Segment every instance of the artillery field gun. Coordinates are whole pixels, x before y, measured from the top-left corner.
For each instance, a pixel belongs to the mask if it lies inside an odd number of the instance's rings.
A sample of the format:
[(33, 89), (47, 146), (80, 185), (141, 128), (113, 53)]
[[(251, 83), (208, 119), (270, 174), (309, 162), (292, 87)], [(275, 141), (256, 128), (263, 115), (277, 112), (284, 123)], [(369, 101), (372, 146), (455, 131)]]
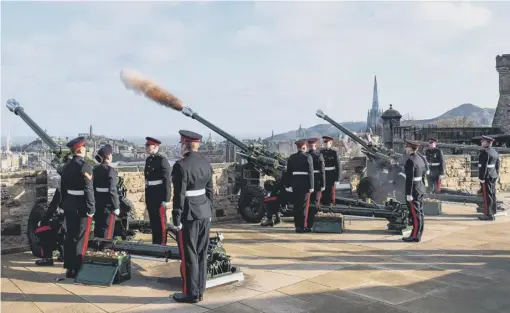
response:
[(331, 118), (321, 110), (317, 110), (316, 115), (328, 122), (344, 133), (357, 143), (361, 145), (362, 151), (367, 156), (367, 170), (365, 174), (361, 179), (356, 189), (359, 199), (371, 199), (378, 203), (382, 203), (387, 197), (387, 193), (381, 192), (377, 192), (383, 185), (384, 173), (387, 173), (390, 166), (390, 160), (394, 157), (402, 158), (404, 156), (390, 149), (385, 148), (381, 146), (374, 146), (367, 143)]
[[(226, 253), (221, 243), (224, 235), (219, 234), (210, 238), (207, 267), (208, 271), (207, 288), (231, 282), (243, 280), (245, 276), (236, 267), (231, 265), (231, 259)], [(133, 258), (143, 258), (160, 261), (168, 261), (168, 259), (180, 259), (179, 250), (176, 246), (164, 246), (125, 241), (104, 240), (92, 237), (89, 241), (91, 247), (101, 250), (107, 249), (115, 251), (122, 251), (131, 254)], [(71, 151), (60, 146), (37, 125), (25, 112), (16, 100), (10, 99), (7, 103), (7, 108), (12, 112), (21, 117), (27, 124), (50, 148), (55, 157), (50, 163), (57, 171), (60, 176), (65, 165), (72, 157)], [(117, 221), (115, 228), (114, 237), (120, 237), (126, 240), (126, 232), (135, 229), (143, 231), (150, 229), (150, 222), (142, 220), (132, 220), (129, 213), (134, 212), (132, 203), (126, 198), (127, 192), (123, 179), (119, 177), (117, 185), (121, 207), (121, 214), (122, 220)], [(28, 222), (27, 231), (30, 246), (34, 256), (41, 257), (41, 249), (38, 236), (34, 233), (38, 223), (43, 220), (47, 207), (46, 203), (36, 205), (31, 211)], [(81, 268), (78, 278), (85, 278), (88, 282), (95, 277), (105, 275), (103, 270), (97, 271), (99, 264), (92, 264)], [(56, 210), (55, 215), (50, 220), (54, 227), (63, 227), (63, 215)], [(172, 225), (167, 225), (168, 234), (176, 241)], [(57, 188), (54, 200), (60, 204), (60, 192)], [(93, 166), (97, 165), (96, 160), (86, 159)], [(58, 237), (62, 240), (65, 230), (61, 229)], [(58, 246), (62, 245), (59, 239)]]
[[(67, 148), (60, 146), (25, 113), (23, 107), (14, 99), (9, 99), (6, 105), (8, 109), (23, 120), (40, 138), (49, 148), (54, 157), (49, 164), (61, 175), (64, 167), (68, 161), (72, 159), (72, 152)], [(37, 225), (43, 218), (47, 209), (47, 203), (36, 203), (29, 215), (27, 227), (27, 234), (32, 252), (35, 256), (41, 256), (41, 249), (38, 238), (34, 232)], [(126, 234), (121, 230), (127, 226), (127, 219), (134, 213), (133, 204), (126, 198), (127, 194), (123, 179), (119, 177), (117, 184), (119, 196), (121, 214), (118, 216), (122, 219), (119, 221), (120, 225), (116, 225), (116, 231), (114, 235), (124, 237)], [(93, 167), (97, 165), (96, 161), (92, 159), (86, 158), (87, 162)], [(60, 198), (60, 192), (58, 187), (54, 197)], [(55, 215), (54, 219), (59, 219)], [(56, 202), (60, 203), (61, 201)]]

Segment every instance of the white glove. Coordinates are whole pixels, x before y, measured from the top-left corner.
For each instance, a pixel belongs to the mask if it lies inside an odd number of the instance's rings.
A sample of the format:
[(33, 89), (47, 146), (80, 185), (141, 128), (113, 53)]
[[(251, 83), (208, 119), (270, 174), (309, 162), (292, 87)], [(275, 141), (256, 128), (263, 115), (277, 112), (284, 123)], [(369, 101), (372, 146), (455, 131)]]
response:
[(486, 182), (483, 180), (479, 180), (481, 184), (482, 182), (482, 184)]
[(288, 192), (293, 192), (293, 191), (292, 187), (288, 187), (284, 189)]
[(321, 190), (321, 192), (325, 190), (325, 187), (322, 187)]
[(412, 201), (413, 199), (412, 195), (407, 195), (406, 198), (407, 201)]
[(60, 208), (57, 208), (57, 213), (60, 214), (64, 214), (64, 210)]
[(116, 209), (113, 211), (116, 216), (118, 216), (120, 213), (120, 209)]
[(41, 226), (41, 222), (40, 220), (37, 224), (38, 228), (39, 227)]
[(338, 181), (335, 181), (333, 185), (334, 188), (336, 188), (338, 184)]
[(314, 191), (314, 189), (309, 189), (309, 193), (313, 193)]
[(427, 170), (426, 173), (426, 175), (429, 175), (430, 174), (430, 170)]
[(389, 183), (392, 184), (393, 182), (393, 180), (390, 180)]
[(444, 177), (444, 175), (440, 175), (439, 178), (440, 179), (442, 180)]
[(89, 217), (93, 217), (94, 215), (94, 213), (91, 214), (87, 213), (88, 218)]
[(210, 217), (209, 220), (210, 223), (212, 221), (212, 217)]
[(180, 231), (182, 228), (182, 224), (179, 224), (179, 226), (174, 226), (174, 228), (176, 231)]

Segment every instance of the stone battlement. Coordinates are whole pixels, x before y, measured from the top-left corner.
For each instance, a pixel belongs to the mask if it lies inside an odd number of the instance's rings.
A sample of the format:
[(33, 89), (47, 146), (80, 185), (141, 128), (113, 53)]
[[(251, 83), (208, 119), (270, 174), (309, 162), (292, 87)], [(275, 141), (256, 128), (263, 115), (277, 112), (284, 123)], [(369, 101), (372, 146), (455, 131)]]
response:
[(496, 56), (496, 67), (497, 69), (502, 68), (510, 68), (510, 54), (504, 54)]
[[(21, 171), (9, 173), (1, 173), (1, 225), (2, 233), (1, 244), (2, 254), (13, 250), (28, 249), (27, 226), (29, 214), (33, 207), (48, 202), (48, 179), (46, 171)], [(236, 175), (232, 162), (231, 163), (213, 164), (213, 182), (214, 194), (213, 207), (215, 216), (212, 221), (228, 219), (237, 216), (237, 197), (233, 194)], [(442, 184), (448, 188), (476, 191), (479, 187), (478, 177), (472, 177), (471, 170), (472, 166), (469, 156), (454, 156), (446, 155), (445, 159), (446, 165), (446, 176)], [(119, 176), (124, 177), (128, 193), (128, 197), (133, 203), (135, 207), (135, 218), (140, 219), (149, 219), (145, 211), (144, 194), (145, 185), (143, 171), (143, 167), (131, 167), (118, 167)], [(359, 179), (355, 169), (364, 166), (363, 158), (342, 159), (344, 170), (344, 181), (351, 181), (355, 187)], [(510, 155), (501, 155), (501, 176), (497, 183), (498, 191), (510, 191)], [(271, 178), (263, 176), (260, 182)], [(171, 218), (171, 209), (166, 215)], [(16, 234), (21, 232), (21, 236)]]

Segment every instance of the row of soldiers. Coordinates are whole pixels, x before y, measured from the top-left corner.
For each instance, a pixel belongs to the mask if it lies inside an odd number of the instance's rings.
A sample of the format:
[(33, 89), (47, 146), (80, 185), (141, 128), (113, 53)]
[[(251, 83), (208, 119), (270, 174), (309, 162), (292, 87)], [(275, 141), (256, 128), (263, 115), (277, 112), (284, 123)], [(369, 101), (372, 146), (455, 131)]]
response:
[[(167, 232), (166, 209), (172, 209), (173, 230), (177, 232), (179, 250), (181, 258), (181, 273), (183, 280), (183, 292), (172, 295), (176, 301), (196, 303), (202, 300), (206, 285), (207, 271), (207, 256), (212, 208), (213, 191), (212, 176), (213, 172), (211, 164), (197, 152), (202, 136), (193, 132), (180, 130), (182, 158), (175, 163), (171, 173), (168, 160), (158, 152), (161, 141), (151, 137), (146, 137), (146, 150), (148, 154), (144, 170), (145, 182), (145, 200), (151, 224), (153, 244), (166, 245)], [(84, 137), (78, 137), (67, 144), (73, 154), (73, 158), (65, 166), (62, 173), (60, 191), (61, 197), (54, 197), (54, 202), (39, 225), (38, 229), (46, 228), (41, 223), (46, 223), (58, 207), (62, 207), (66, 228), (64, 241), (63, 258), (67, 278), (75, 278), (82, 264), (88, 245), (92, 219), (95, 223), (94, 237), (112, 239), (115, 218), (120, 212), (117, 188), (117, 171), (111, 166), (112, 156), (112, 146), (106, 145), (99, 150), (96, 159), (100, 164), (94, 168), (86, 161), (86, 141)], [(49, 256), (38, 261), (38, 265), (53, 265), (53, 259)], [(175, 187), (172, 204), (170, 203), (171, 184)], [(51, 255), (52, 250), (50, 247), (43, 255)]]
[[(330, 205), (335, 203), (335, 195), (336, 185), (341, 179), (342, 169), (339, 157), (337, 151), (332, 148), (333, 137), (323, 136), (323, 148), (318, 152), (317, 150), (318, 138), (303, 139), (295, 142), (298, 152), (293, 154), (288, 158), (286, 170), (282, 179), (284, 186), (289, 195), (291, 205), (293, 205), (295, 229), (296, 233), (310, 232), (312, 230), (318, 205)], [(279, 221), (278, 212), (274, 210), (268, 210), (267, 220), (262, 223), (262, 226), (272, 226)], [(276, 215), (276, 221), (272, 220), (272, 215)], [(272, 207), (279, 207), (281, 200), (277, 205)]]
[[(408, 206), (410, 210), (410, 217), (412, 221), (413, 228), (410, 236), (402, 238), (407, 242), (419, 242), (423, 233), (424, 227), (423, 197), (426, 190), (424, 177), (427, 176), (429, 188), (429, 192), (440, 193), (440, 188), (441, 180), (444, 176), (444, 159), (442, 151), (437, 148), (437, 140), (433, 138), (429, 140), (429, 149), (425, 152), (425, 157), (418, 153), (420, 145), (418, 142), (410, 141), (405, 141), (405, 149), (409, 157), (406, 162), (402, 173), (405, 178), (405, 186), (404, 190)], [(484, 214), (478, 218), (481, 220), (491, 221), (495, 220), (496, 208), (496, 183), (499, 176), (499, 172), (500, 164), (499, 155), (496, 150), (492, 148), (494, 138), (487, 136), (482, 136), (481, 144), (484, 149), (479, 153), (479, 179), (482, 191), (482, 195), (484, 200)]]

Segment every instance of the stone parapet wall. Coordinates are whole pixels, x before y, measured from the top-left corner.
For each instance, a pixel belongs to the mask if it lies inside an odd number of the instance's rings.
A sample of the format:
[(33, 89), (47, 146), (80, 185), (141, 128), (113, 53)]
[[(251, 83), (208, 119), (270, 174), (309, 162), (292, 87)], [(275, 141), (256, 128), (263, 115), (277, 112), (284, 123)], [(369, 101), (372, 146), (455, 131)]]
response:
[[(233, 193), (235, 178), (235, 171), (232, 163), (221, 163), (219, 164), (212, 164), (213, 168), (213, 187), (214, 191), (213, 204), (213, 209), (216, 215), (213, 219), (222, 219), (231, 217), (237, 215), (237, 198)], [(135, 215), (137, 219), (148, 219), (148, 216), (145, 205), (145, 182), (144, 178), (143, 167), (118, 167), (119, 176), (124, 178), (126, 186), (128, 190), (128, 199), (132, 201), (135, 207)], [(170, 220), (171, 216), (171, 209), (167, 211), (167, 219)], [(173, 197), (173, 189), (171, 198)]]
[[(461, 190), (467, 190), (475, 193), (481, 187), (477, 175), (472, 178), (471, 171), (472, 171), (471, 158), (469, 155), (445, 155), (445, 177), (440, 184), (443, 186), (449, 188)], [(510, 190), (510, 155), (500, 155), (500, 177), (497, 183), (497, 191), (506, 191)]]
[(47, 194), (48, 190), (47, 183), (47, 171), (20, 171), (18, 172), (6, 172), (0, 174), (1, 184), (1, 228), (2, 232), (1, 241), (1, 247), (2, 253), (11, 251), (24, 249), (28, 244), (27, 227), (29, 215), (32, 209), (37, 205), (45, 206), (47, 203)]

